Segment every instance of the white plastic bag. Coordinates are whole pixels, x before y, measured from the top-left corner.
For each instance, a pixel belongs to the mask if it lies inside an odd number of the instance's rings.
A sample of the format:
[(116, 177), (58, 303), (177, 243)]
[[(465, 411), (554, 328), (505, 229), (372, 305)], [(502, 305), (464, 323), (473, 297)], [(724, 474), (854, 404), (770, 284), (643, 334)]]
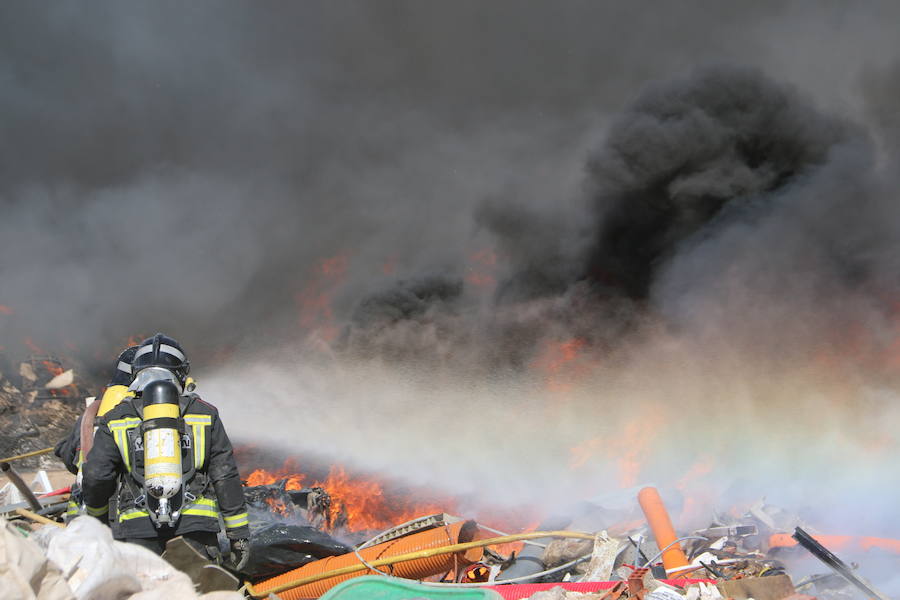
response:
[(170, 581), (185, 581), (188, 589), (193, 589), (190, 579), (151, 551), (140, 546), (113, 541), (110, 529), (91, 516), (78, 516), (64, 529), (48, 526), (42, 528), (32, 536), (44, 549), (48, 557), (61, 568), (77, 600), (124, 599), (136, 593)]
[(26, 537), (5, 519), (0, 518), (0, 595), (5, 599), (28, 600), (72, 600), (73, 596), (61, 572), (43, 553), (39, 545)]

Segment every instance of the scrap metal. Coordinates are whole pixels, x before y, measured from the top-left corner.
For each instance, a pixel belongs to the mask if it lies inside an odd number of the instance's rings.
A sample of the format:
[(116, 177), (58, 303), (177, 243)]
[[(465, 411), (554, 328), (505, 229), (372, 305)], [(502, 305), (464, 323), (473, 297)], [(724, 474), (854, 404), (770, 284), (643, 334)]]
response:
[(793, 535), (799, 544), (852, 585), (862, 592), (868, 597), (880, 600), (890, 600), (887, 596), (873, 587), (868, 581), (857, 575), (841, 560), (801, 528), (797, 527)]

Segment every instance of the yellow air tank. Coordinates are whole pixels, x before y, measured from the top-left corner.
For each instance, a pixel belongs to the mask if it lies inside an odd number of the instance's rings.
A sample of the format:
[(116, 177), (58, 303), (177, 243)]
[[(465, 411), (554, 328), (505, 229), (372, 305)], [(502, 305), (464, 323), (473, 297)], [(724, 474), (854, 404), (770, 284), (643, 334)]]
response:
[(179, 390), (171, 381), (153, 381), (144, 388), (142, 395), (144, 401), (142, 430), (144, 451), (144, 472), (145, 488), (148, 493), (160, 501), (160, 509), (158, 513), (161, 522), (168, 522), (169, 512), (168, 499), (176, 495), (181, 488), (182, 478), (181, 439), (179, 423)]

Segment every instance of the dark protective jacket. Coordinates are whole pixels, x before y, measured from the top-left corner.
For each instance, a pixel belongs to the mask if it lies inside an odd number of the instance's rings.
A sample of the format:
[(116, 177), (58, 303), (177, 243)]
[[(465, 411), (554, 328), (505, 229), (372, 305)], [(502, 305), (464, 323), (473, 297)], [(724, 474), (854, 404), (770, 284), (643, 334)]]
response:
[(80, 450), (81, 442), (80, 438), (81, 430), (82, 416), (79, 416), (69, 434), (55, 446), (54, 453), (63, 463), (68, 470), (73, 474), (77, 474), (81, 464), (80, 457)]
[[(94, 404), (90, 404), (83, 415), (79, 416), (69, 435), (57, 444), (54, 451), (70, 472), (76, 475), (80, 474), (84, 458), (82, 451), (82, 423)], [(90, 420), (99, 425), (98, 417), (102, 416), (120, 403), (125, 398), (133, 397), (135, 395), (125, 385), (110, 383), (96, 402), (100, 403)], [(81, 485), (74, 483), (68, 504), (66, 514), (66, 519), (72, 519), (81, 514)]]
[[(56, 444), (54, 451), (55, 455), (59, 458), (70, 472), (74, 474), (78, 473), (84, 460), (81, 451), (81, 425), (85, 415), (81, 415), (76, 421), (68, 436)], [(125, 385), (111, 383), (104, 390), (98, 401), (100, 402), (94, 414), (98, 417), (103, 416), (123, 400), (134, 395)], [(97, 421), (96, 416), (92, 420)]]
[[(163, 527), (167, 536), (199, 531), (216, 532), (220, 531), (219, 516), (223, 518), (228, 538), (249, 538), (249, 523), (242, 488), (231, 445), (215, 407), (203, 401), (195, 394), (185, 394), (179, 400), (181, 418), (184, 422), (184, 434), (182, 440), (182, 461), (184, 474), (192, 467), (196, 470), (183, 489), (187, 492), (180, 518), (174, 528)], [(91, 450), (83, 466), (83, 495), (88, 514), (101, 518), (108, 517), (115, 538), (153, 538), (161, 534), (152, 521), (144, 505), (135, 503), (145, 493), (132, 473), (143, 476), (144, 456), (140, 428), (144, 406), (140, 398), (126, 399), (100, 419)], [(115, 494), (115, 514), (109, 514), (110, 498)]]

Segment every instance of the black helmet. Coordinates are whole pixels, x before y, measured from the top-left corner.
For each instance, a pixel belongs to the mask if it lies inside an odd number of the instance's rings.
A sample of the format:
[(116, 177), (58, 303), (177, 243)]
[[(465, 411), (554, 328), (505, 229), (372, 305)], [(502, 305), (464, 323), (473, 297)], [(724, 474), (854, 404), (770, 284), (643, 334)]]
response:
[(109, 386), (118, 385), (126, 385), (130, 384), (133, 378), (132, 364), (136, 352), (140, 346), (130, 346), (123, 351), (116, 360), (112, 377), (108, 384)]
[(169, 371), (176, 375), (182, 386), (190, 370), (190, 365), (179, 343), (175, 340), (161, 333), (157, 333), (156, 335), (143, 341), (137, 348), (132, 365), (132, 371), (135, 376), (142, 370), (151, 367), (160, 367)]

